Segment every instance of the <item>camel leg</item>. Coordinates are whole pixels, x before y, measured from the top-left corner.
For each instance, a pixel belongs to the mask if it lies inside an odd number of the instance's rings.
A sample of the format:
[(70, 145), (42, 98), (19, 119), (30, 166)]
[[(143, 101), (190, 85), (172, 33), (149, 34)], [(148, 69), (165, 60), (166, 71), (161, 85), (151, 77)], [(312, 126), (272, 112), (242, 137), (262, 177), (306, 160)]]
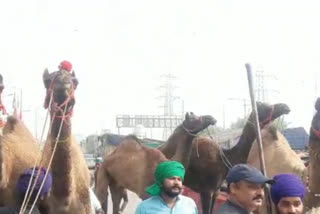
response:
[(209, 214), (213, 214), (213, 210), (215, 203), (216, 198), (218, 194), (218, 191), (215, 191), (212, 196), (209, 203), (210, 203), (210, 207)]
[(124, 213), (123, 212), (126, 207), (128, 203), (128, 193), (126, 189), (124, 189), (122, 197), (123, 201), (123, 202), (120, 209), (120, 213)]
[(110, 188), (111, 195), (113, 204), (113, 214), (119, 214), (120, 209), (120, 205), (122, 197), (123, 197), (123, 193), (125, 189), (121, 187), (117, 186), (113, 184), (110, 184), (109, 188)]
[(106, 171), (101, 167), (98, 170), (96, 178), (95, 191), (96, 196), (97, 196), (99, 201), (100, 201), (103, 211), (107, 214), (108, 210), (108, 189), (110, 181), (110, 179)]
[(200, 193), (202, 208), (202, 213), (205, 214), (210, 214), (211, 212), (210, 213), (211, 204), (212, 192), (202, 192)]

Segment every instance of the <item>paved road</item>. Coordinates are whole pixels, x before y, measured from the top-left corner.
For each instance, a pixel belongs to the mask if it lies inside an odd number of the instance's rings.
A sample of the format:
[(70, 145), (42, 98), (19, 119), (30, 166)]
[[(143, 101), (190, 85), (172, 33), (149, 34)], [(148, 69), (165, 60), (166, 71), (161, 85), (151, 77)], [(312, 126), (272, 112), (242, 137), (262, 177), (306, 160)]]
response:
[[(129, 201), (127, 206), (123, 214), (134, 214), (136, 208), (138, 204), (141, 200), (135, 193), (128, 191), (128, 193)], [(112, 214), (112, 201), (109, 193), (108, 202), (108, 214)]]
[[(141, 200), (136, 194), (130, 191), (128, 191), (128, 204), (123, 214), (134, 214), (135, 210), (137, 206)], [(108, 203), (108, 214), (112, 214), (112, 202), (110, 193), (109, 192)], [(90, 170), (91, 176), (93, 176), (93, 170)]]

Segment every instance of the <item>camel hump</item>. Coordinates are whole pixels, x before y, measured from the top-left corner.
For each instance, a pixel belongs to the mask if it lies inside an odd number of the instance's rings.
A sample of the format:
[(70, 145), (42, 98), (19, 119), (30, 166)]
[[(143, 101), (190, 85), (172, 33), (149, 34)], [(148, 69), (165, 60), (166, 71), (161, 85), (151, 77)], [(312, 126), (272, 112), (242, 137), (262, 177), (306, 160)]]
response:
[(320, 111), (320, 97), (318, 97), (315, 105), (315, 109), (318, 111)]
[(132, 134), (131, 134), (127, 136), (123, 139), (129, 140), (133, 140), (139, 143), (140, 144), (142, 144), (142, 141), (136, 136)]
[(12, 116), (9, 116), (7, 119), (7, 121), (3, 129), (3, 133), (5, 133), (12, 132), (15, 128), (19, 121), (19, 120)]

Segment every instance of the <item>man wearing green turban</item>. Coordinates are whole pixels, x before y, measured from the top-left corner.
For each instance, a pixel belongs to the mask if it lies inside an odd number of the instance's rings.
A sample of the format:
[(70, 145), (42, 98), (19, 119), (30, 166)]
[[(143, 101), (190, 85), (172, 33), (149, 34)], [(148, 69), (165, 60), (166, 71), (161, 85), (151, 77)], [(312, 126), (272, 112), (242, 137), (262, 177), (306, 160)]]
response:
[(166, 161), (158, 164), (154, 174), (155, 178), (155, 182), (145, 190), (147, 193), (152, 196), (152, 197), (140, 203), (137, 208), (135, 214), (197, 214), (197, 208), (195, 202), (191, 198), (181, 195), (180, 195), (183, 186), (182, 183), (184, 179), (185, 170), (182, 164), (178, 162), (174, 161)]

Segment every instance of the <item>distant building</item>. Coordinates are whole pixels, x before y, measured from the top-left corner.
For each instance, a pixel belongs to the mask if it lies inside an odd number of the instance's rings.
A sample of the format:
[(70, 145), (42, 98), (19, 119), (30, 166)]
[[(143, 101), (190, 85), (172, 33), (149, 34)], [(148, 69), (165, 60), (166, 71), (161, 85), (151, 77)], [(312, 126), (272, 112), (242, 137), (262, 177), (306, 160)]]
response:
[(293, 150), (303, 150), (307, 149), (309, 141), (309, 136), (305, 129), (302, 127), (298, 127), (294, 128), (289, 128), (282, 131), (282, 133), (285, 137)]

